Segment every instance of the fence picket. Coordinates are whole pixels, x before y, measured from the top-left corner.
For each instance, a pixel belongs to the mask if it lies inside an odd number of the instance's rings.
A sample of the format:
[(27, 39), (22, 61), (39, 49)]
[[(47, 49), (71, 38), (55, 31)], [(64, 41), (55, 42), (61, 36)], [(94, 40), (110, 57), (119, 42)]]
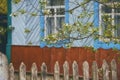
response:
[(65, 61), (63, 65), (64, 73), (64, 80), (69, 80), (69, 65), (67, 61)]
[(109, 72), (109, 67), (106, 61), (107, 60), (103, 60), (102, 68), (103, 70), (103, 80), (109, 80), (109, 74), (110, 70)]
[(41, 70), (41, 74), (42, 80), (47, 80), (47, 67), (45, 63), (42, 63)]
[(92, 74), (93, 80), (99, 80), (98, 73), (98, 67), (96, 61), (93, 61), (92, 68)]
[(9, 80), (15, 80), (14, 69), (13, 64), (11, 62), (9, 65)]
[(72, 65), (73, 73), (73, 80), (79, 80), (79, 71), (78, 73), (79, 69), (78, 71), (78, 65), (76, 61), (74, 61)]
[(111, 66), (112, 76), (112, 80), (118, 80), (117, 77), (117, 67), (115, 59), (114, 58), (111, 62)]
[(20, 80), (26, 80), (26, 67), (24, 63), (23, 62), (20, 64), (19, 71), (19, 76)]
[(89, 65), (87, 61), (84, 61), (83, 64), (83, 79), (85, 80), (89, 80)]
[(33, 63), (31, 69), (31, 80), (38, 80), (38, 74), (37, 76), (38, 72), (38, 71), (36, 63)]
[(58, 61), (56, 61), (54, 68), (54, 80), (60, 80), (60, 70)]
[(9, 72), (8, 67), (8, 62), (7, 58), (4, 54), (0, 52), (0, 80), (8, 80), (9, 76), (8, 72), (9, 74), (8, 70)]

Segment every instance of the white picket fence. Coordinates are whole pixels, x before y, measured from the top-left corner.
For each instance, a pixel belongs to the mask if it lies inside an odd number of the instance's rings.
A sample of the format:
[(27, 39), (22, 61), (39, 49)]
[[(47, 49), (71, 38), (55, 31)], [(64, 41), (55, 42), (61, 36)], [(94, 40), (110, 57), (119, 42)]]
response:
[[(110, 67), (108, 65), (106, 61), (107, 60), (103, 60), (102, 68), (98, 69), (97, 63), (94, 61), (92, 65), (92, 80), (99, 80), (99, 74), (102, 74), (102, 78), (101, 80), (111, 80), (110, 79), (114, 80), (118, 80), (117, 77), (117, 69), (115, 60), (114, 59), (111, 61), (111, 65)], [(83, 80), (90, 80), (89, 75), (89, 65), (87, 61), (84, 61), (83, 64)], [(78, 65), (76, 61), (74, 61), (72, 65), (73, 75), (73, 80), (79, 80), (79, 70)], [(19, 77), (20, 79), (18, 80), (26, 80), (26, 67), (24, 63), (22, 62), (19, 69)], [(33, 63), (31, 69), (31, 80), (38, 80), (38, 69), (36, 63)], [(63, 80), (70, 80), (69, 75), (69, 64), (66, 60), (63, 65), (63, 69), (64, 71), (63, 76), (64, 74)], [(56, 62), (54, 68), (54, 80), (60, 80), (60, 69), (59, 64), (60, 63)], [(44, 62), (41, 67), (41, 80), (47, 80), (47, 66)], [(13, 64), (12, 66), (12, 62), (9, 66), (9, 74), (10, 74), (9, 78), (11, 78), (8, 80), (15, 80), (14, 69)], [(110, 78), (110, 73), (112, 74)], [(110, 68), (111, 66), (111, 69)]]
[[(103, 63), (101, 68), (99, 69), (97, 65), (97, 62), (95, 61), (93, 61), (92, 68), (92, 80), (118, 80), (117, 73), (117, 67), (116, 62), (114, 59), (110, 62), (112, 63), (109, 65), (108, 64), (105, 59), (104, 61), (103, 59)], [(0, 77), (0, 79), (0, 80), (18, 80), (18, 79), (16, 79), (13, 65), (14, 64), (10, 63), (8, 68), (5, 68), (5, 66), (8, 65), (6, 61), (4, 61), (4, 55), (2, 58), (0, 54), (0, 62), (3, 62), (1, 63), (0, 68), (1, 69), (0, 72), (4, 71), (3, 72), (3, 74), (2, 73), (0, 75), (1, 77), (4, 74), (6, 75), (5, 77), (2, 78)], [(33, 63), (31, 69), (31, 79), (29, 80), (50, 80), (46, 77), (48, 77), (47, 66), (43, 61), (43, 64), (41, 66), (41, 73), (40, 71), (41, 76), (40, 77), (42, 78), (38, 79), (38, 69), (36, 63)], [(78, 64), (75, 60), (72, 65), (72, 80), (78, 80), (80, 79), (79, 72)], [(83, 64), (82, 69), (83, 67), (82, 71), (83, 69), (83, 80), (90, 80), (89, 69), (89, 63), (86, 61), (84, 61)], [(71, 80), (69, 74), (69, 64), (66, 60), (63, 65), (63, 76), (62, 80)], [(26, 75), (27, 77), (26, 72), (26, 65), (22, 62), (19, 68), (19, 79), (20, 80), (27, 80)], [(61, 80), (60, 77), (60, 69), (58, 61), (57, 60), (54, 66), (54, 71), (53, 78), (54, 76), (53, 80)], [(6, 79), (4, 78), (7, 76), (8, 77), (8, 73), (9, 75), (9, 79), (7, 78)], [(100, 79), (99, 75), (102, 75), (102, 79)], [(4, 64), (6, 65), (2, 65), (3, 64)], [(3, 68), (5, 69), (2, 69)], [(7, 72), (4, 72), (5, 71)]]

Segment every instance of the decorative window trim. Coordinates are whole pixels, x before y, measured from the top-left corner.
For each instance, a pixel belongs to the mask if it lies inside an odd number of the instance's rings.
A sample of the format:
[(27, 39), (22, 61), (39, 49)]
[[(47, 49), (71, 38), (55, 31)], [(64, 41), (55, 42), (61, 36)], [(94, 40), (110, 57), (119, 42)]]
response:
[[(40, 15), (41, 13), (40, 20), (40, 47), (42, 48), (46, 46), (49, 47), (54, 47), (52, 46), (59, 48), (60, 47), (64, 47), (65, 45), (64, 43), (56, 44), (55, 44), (51, 45), (53, 44), (49, 45), (46, 43), (47, 42), (42, 39), (45, 38), (45, 29), (44, 31), (45, 27), (45, 16), (42, 12), (43, 10), (42, 8)], [(68, 13), (69, 7), (69, 0), (64, 0), (65, 12), (65, 16), (64, 14), (65, 18), (64, 16), (65, 20), (64, 18), (65, 23), (69, 23), (69, 11)], [(62, 6), (64, 5), (59, 5)]]
[[(107, 15), (112, 16), (110, 17), (114, 20), (112, 20), (112, 25), (115, 25), (115, 16), (120, 16), (120, 12), (116, 13), (114, 8), (111, 8), (111, 12), (109, 13), (103, 13), (102, 10), (102, 6), (105, 6), (103, 4), (99, 4), (99, 27), (100, 25), (99, 30), (99, 35), (103, 35), (103, 27), (101, 26), (102, 22), (102, 16)], [(106, 42), (110, 42), (110, 39), (109, 38), (99, 37), (99, 40), (102, 41)], [(112, 36), (115, 37), (117, 36), (117, 33), (115, 29), (112, 29), (111, 33), (112, 31)], [(114, 4), (113, 4), (109, 2), (110, 3), (106, 3), (106, 5), (114, 5), (118, 3), (119, 2), (114, 2)], [(116, 38), (117, 39), (112, 39), (112, 41), (120, 41), (120, 40)]]
[[(104, 49), (109, 49), (114, 48), (120, 50), (120, 44), (113, 43), (115, 42), (113, 41), (112, 41), (107, 44), (106, 42), (102, 41), (99, 39), (95, 40), (94, 39), (94, 44), (93, 45), (95, 49), (103, 48)], [(99, 28), (100, 26), (100, 9), (99, 5), (101, 5), (97, 2), (94, 2), (94, 26)]]

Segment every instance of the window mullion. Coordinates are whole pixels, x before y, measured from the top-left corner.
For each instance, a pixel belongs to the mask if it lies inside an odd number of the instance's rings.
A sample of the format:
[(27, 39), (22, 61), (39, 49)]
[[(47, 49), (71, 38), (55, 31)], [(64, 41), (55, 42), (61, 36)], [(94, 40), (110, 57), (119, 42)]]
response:
[[(115, 25), (115, 20), (114, 22), (115, 18), (115, 12), (113, 8), (112, 11), (112, 15), (111, 13), (112, 19), (112, 25)], [(115, 36), (115, 30), (116, 29), (112, 28), (112, 36)]]
[[(46, 37), (47, 35), (47, 26), (45, 26), (45, 33), (44, 31)], [(45, 16), (45, 20), (46, 20), (47, 20), (47, 16)], [(45, 21), (45, 25), (46, 24), (48, 23)]]
[(54, 21), (55, 24), (54, 29), (55, 34), (57, 32), (56, 27), (57, 29), (57, 8), (55, 6), (54, 11), (55, 9)]

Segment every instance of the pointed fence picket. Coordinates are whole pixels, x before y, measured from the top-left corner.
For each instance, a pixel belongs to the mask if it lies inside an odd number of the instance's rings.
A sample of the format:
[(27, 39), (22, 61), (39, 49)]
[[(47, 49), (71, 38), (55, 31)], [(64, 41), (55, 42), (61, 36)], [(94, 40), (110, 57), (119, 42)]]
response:
[(89, 80), (89, 65), (87, 61), (86, 61), (84, 62), (83, 63), (83, 79), (85, 80)]
[(47, 67), (45, 63), (43, 63), (41, 67), (41, 74), (42, 80), (47, 80)]
[(67, 61), (65, 61), (63, 65), (64, 73), (64, 80), (69, 80), (69, 65)]
[(22, 80), (26, 80), (26, 66), (23, 62), (20, 64), (19, 73), (19, 79)]
[[(103, 60), (103, 63), (101, 68), (99, 69), (98, 70), (97, 62), (95, 61), (93, 61), (92, 68), (92, 80), (112, 80), (110, 79), (114, 80), (118, 80), (117, 75), (117, 65), (115, 60), (113, 59), (110, 64), (109, 66), (106, 60)], [(90, 80), (89, 71), (89, 63), (86, 61), (84, 61), (83, 64), (83, 80)], [(41, 77), (40, 75), (41, 79), (40, 80), (52, 80), (53, 79), (48, 79), (47, 76), (48, 78), (47, 66), (44, 62), (41, 66)], [(79, 75), (78, 65), (76, 61), (74, 61), (72, 65), (73, 76), (73, 80), (79, 80), (80, 76)], [(39, 80), (39, 79), (38, 78), (38, 69), (36, 64), (34, 63), (33, 62), (31, 69), (31, 80)], [(69, 73), (69, 64), (66, 60), (63, 65), (63, 71), (64, 69), (63, 78), (62, 80), (70, 80)], [(22, 62), (19, 69), (20, 69), (19, 72), (20, 70), (19, 75), (19, 80), (26, 80), (26, 67), (24, 63)], [(53, 78), (54, 76), (53, 80), (61, 80), (60, 79), (60, 69), (58, 61), (57, 60), (54, 66), (54, 73)], [(16, 80), (15, 77), (14, 72), (14, 68), (12, 62), (9, 66), (9, 80)], [(102, 79), (99, 78), (99, 75), (102, 74)], [(111, 72), (111, 77), (110, 75)]]
[(38, 80), (38, 71), (36, 63), (33, 63), (31, 69), (31, 80)]
[(109, 80), (109, 72), (110, 74), (109, 66), (106, 61), (107, 60), (103, 60), (102, 68), (103, 72), (103, 80)]
[(73, 80), (79, 80), (79, 74), (78, 65), (76, 61), (74, 61), (72, 65), (73, 73)]
[(56, 61), (54, 68), (54, 80), (60, 80), (60, 69), (58, 61)]
[(92, 76), (93, 80), (99, 80), (98, 73), (98, 67), (96, 61), (93, 61), (92, 68)]
[(14, 64), (10, 63), (9, 68), (9, 75), (10, 73), (9, 78), (10, 76), (9, 80), (15, 80), (14, 69), (13, 65)]
[(112, 80), (118, 80), (117, 77), (117, 68), (116, 61), (113, 59), (111, 62), (111, 68), (112, 76)]

